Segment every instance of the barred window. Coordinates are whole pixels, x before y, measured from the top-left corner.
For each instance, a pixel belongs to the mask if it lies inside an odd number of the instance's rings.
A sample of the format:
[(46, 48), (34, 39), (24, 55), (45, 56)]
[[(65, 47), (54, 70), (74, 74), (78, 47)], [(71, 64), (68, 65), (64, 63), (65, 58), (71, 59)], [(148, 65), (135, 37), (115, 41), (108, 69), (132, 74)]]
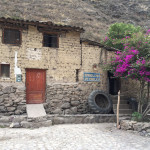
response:
[(0, 64), (0, 77), (10, 77), (10, 64)]
[(43, 36), (43, 46), (45, 47), (49, 47), (58, 48), (58, 35), (56, 34), (48, 34), (44, 33)]
[(4, 28), (3, 33), (3, 43), (8, 44), (16, 45), (20, 45), (21, 43), (21, 32), (19, 30), (15, 29), (10, 29)]

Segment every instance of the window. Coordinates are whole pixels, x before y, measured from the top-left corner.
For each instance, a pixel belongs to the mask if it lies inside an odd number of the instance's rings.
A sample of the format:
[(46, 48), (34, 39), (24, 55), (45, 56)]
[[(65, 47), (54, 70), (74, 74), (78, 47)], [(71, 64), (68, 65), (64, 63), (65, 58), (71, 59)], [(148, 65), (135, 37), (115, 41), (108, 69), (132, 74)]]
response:
[(76, 69), (76, 82), (80, 81), (79, 80), (79, 69)]
[(10, 77), (10, 64), (0, 64), (0, 77)]
[(4, 28), (3, 31), (3, 43), (8, 44), (16, 45), (20, 45), (21, 43), (21, 32), (19, 30), (15, 29), (10, 29)]
[(43, 36), (43, 46), (45, 47), (49, 47), (58, 48), (58, 35), (56, 34), (48, 34), (44, 33)]

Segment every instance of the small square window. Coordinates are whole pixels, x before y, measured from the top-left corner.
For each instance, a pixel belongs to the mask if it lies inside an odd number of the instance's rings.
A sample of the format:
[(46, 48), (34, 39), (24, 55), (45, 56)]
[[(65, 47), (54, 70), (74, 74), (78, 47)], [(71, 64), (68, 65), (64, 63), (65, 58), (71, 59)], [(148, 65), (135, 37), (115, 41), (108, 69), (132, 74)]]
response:
[(15, 29), (10, 29), (4, 28), (3, 33), (3, 43), (8, 44), (16, 45), (20, 45), (21, 43), (21, 32), (19, 30)]
[(10, 77), (10, 64), (0, 64), (0, 77)]
[(48, 34), (44, 33), (43, 36), (43, 46), (45, 47), (49, 47), (58, 48), (58, 35), (56, 34)]

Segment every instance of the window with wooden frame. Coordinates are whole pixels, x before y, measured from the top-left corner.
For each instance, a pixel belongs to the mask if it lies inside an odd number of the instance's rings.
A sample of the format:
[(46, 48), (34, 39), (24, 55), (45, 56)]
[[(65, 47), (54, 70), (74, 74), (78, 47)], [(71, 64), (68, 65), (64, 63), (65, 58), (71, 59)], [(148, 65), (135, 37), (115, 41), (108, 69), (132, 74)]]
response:
[(4, 44), (19, 45), (21, 44), (21, 31), (17, 29), (5, 28), (3, 30), (3, 42)]
[(10, 64), (0, 64), (0, 77), (4, 77), (9, 78), (10, 76)]
[(59, 46), (59, 42), (58, 35), (56, 34), (43, 33), (43, 46), (46, 47), (58, 48)]

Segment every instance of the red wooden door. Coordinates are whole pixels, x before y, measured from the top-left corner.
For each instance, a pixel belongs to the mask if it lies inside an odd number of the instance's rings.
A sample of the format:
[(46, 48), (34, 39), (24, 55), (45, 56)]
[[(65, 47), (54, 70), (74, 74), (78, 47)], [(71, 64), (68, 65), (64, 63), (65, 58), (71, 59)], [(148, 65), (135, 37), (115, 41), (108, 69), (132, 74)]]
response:
[(45, 100), (45, 95), (46, 79), (46, 70), (36, 69), (26, 69), (26, 96), (27, 104), (39, 104), (44, 102)]

